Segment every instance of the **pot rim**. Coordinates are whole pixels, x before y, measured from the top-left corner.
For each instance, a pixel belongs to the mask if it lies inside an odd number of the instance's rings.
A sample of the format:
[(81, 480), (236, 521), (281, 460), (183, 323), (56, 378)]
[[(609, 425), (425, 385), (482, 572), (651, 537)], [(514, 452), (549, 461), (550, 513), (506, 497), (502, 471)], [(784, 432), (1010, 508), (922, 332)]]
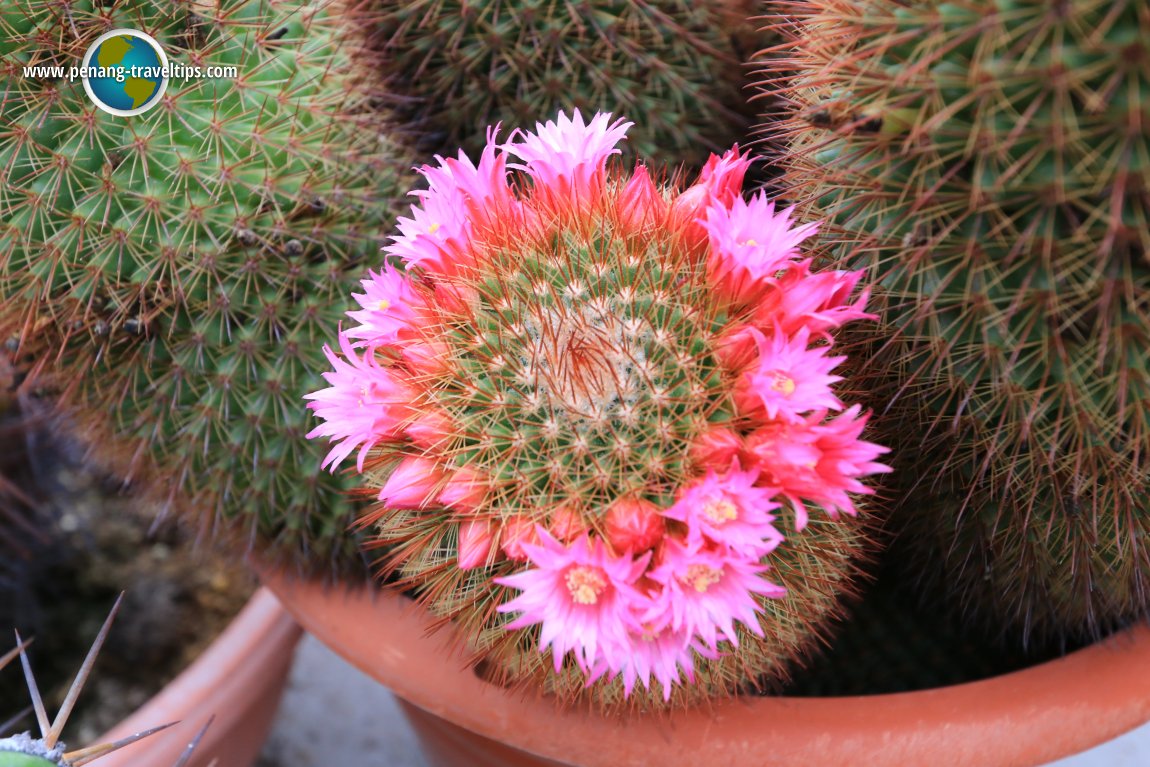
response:
[(254, 759), (269, 730), (302, 630), (271, 591), (260, 587), (228, 625), (197, 658), (157, 694), (95, 742), (110, 742), (164, 723), (180, 722), (170, 729), (101, 758), (97, 763), (101, 767), (163, 767), (174, 763), (200, 728), (214, 717), (199, 744), (193, 766), (218, 755), (221, 767)]
[(853, 764), (899, 767), (922, 764), (1018, 767), (1040, 764), (1084, 750), (1150, 720), (1150, 626), (1139, 626), (1058, 659), (997, 677), (929, 690), (853, 697), (808, 698), (747, 696), (716, 702), (707, 708), (662, 713), (606, 715), (577, 708), (562, 709), (537, 692), (504, 690), (484, 682), (468, 667), (466, 654), (449, 630), (436, 630), (431, 615), (408, 599), (387, 591), (349, 587), (327, 587), (272, 569), (260, 568), (261, 578), (304, 628), (343, 658), (415, 706), (470, 731), (547, 759), (593, 767), (633, 765), (764, 764), (842, 765)]

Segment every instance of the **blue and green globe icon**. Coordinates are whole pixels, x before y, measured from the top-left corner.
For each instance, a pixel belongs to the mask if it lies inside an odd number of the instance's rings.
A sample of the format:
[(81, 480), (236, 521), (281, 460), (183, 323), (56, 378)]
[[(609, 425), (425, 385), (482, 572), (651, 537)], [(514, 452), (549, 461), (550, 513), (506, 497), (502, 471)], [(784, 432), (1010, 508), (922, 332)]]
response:
[[(165, 75), (168, 63), (165, 53), (155, 39), (145, 33), (130, 29), (115, 29), (102, 35), (87, 50), (82, 65), (85, 75), (82, 79), (85, 90), (98, 107), (109, 113), (122, 116), (130, 116), (143, 113), (158, 103), (167, 86), (168, 79)], [(91, 76), (94, 69), (99, 76)]]

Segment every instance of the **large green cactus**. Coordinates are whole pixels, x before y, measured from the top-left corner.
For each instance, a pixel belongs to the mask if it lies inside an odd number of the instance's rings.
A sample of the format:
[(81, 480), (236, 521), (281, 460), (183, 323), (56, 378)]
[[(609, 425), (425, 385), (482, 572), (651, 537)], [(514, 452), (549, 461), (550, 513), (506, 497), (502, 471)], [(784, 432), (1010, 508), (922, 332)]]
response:
[[(343, 311), (347, 286), (358, 276), (360, 259), (376, 253), (409, 165), (381, 134), (377, 87), (357, 64), (359, 49), (324, 3), (253, 0), (116, 4), (12, 0), (0, 15), (0, 53), (4, 71), (0, 124), (0, 299), (0, 336), (18, 343), (20, 361), (38, 367), (39, 381), (63, 393), (100, 457), (176, 502), (298, 561), (339, 568), (355, 560), (341, 478), (323, 476), (303, 442), (308, 420), (295, 403), (316, 384), (314, 370), (322, 365), (321, 341)], [(78, 64), (85, 49), (105, 31), (123, 27), (142, 30), (158, 40), (173, 63), (239, 67), (237, 79), (173, 79), (159, 104), (146, 114), (119, 118), (96, 109), (79, 82), (23, 77), (24, 65)]]
[(795, 137), (783, 163), (797, 197), (813, 197), (834, 224), (826, 229), (831, 255), (841, 262), (869, 265), (882, 282), (894, 391), (885, 422), (900, 430), (896, 444), (924, 438), (929, 449), (902, 451), (903, 477), (921, 477), (903, 503), (909, 540), (928, 545), (922, 559), (965, 605), (995, 623), (1042, 635), (1090, 635), (1150, 611), (1150, 112), (1150, 13), (1137, 0), (962, 0), (958, 2), (809, 0), (774, 4), (790, 25), (790, 54), (764, 62), (767, 82), (793, 68), (786, 91), (795, 113), (781, 131)]
[(711, 151), (720, 151), (743, 138), (748, 123), (742, 62), (759, 43), (749, 19), (754, 4), (740, 0), (693, 2), (686, 0), (553, 2), (549, 0), (498, 0), (490, 3), (465, 0), (375, 0), (366, 4), (374, 17), (365, 25), (373, 50), (382, 51), (385, 70), (411, 117), (445, 146), (477, 152), (484, 144), (484, 125), (530, 126), (550, 118), (560, 109), (580, 108), (586, 115), (601, 111), (627, 114), (637, 123), (628, 148), (637, 156), (701, 165)]

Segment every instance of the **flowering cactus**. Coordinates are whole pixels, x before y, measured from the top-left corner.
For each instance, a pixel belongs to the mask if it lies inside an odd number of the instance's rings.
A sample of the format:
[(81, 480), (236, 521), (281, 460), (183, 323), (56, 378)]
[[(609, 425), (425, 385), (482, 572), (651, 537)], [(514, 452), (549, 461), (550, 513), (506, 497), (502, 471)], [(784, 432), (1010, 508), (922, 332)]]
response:
[(361, 521), (374, 528), (389, 568), (441, 615), (456, 619), (497, 674), (508, 680), (533, 678), (573, 696), (585, 687), (601, 702), (632, 696), (639, 682), (649, 701), (667, 700), (689, 680), (711, 694), (777, 671), (815, 636), (849, 587), (862, 541), (852, 494), (868, 494), (861, 477), (888, 469), (874, 460), (886, 450), (858, 438), (868, 418), (835, 394), (830, 330), (863, 317), (866, 291), (851, 299), (861, 273), (816, 273), (797, 248), (816, 228), (791, 226), (791, 209), (779, 210), (762, 194), (742, 200), (742, 178), (749, 161), (736, 148), (709, 161), (695, 184), (681, 193), (659, 186), (641, 164), (625, 179), (607, 164), (631, 124), (600, 113), (587, 123), (577, 111), (499, 144), (493, 129), (477, 165), (463, 155), (421, 168), (428, 183), (385, 252), (400, 264), (369, 274), (331, 359), (328, 387), (307, 396), (322, 423), (309, 435), (333, 441), (325, 467), (351, 458), (380, 501)]

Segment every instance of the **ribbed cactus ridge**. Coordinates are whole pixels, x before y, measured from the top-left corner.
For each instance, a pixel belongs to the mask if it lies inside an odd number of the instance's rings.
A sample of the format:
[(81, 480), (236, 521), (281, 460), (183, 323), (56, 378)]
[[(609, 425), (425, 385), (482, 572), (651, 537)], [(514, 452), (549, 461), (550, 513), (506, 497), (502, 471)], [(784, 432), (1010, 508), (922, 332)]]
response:
[(907, 539), (921, 541), (923, 573), (943, 581), (969, 611), (1025, 635), (1086, 636), (1150, 612), (1150, 145), (1150, 12), (1136, 0), (909, 2), (812, 0), (774, 4), (791, 40), (764, 63), (763, 84), (783, 82), (794, 113), (780, 130), (792, 140), (782, 160), (798, 199), (814, 199), (834, 225), (826, 241), (836, 263), (871, 266), (883, 289), (878, 312), (887, 323), (891, 418), (901, 442), (926, 439), (931, 449), (902, 456), (900, 476), (923, 478), (906, 496)]
[(622, 111), (636, 118), (637, 128), (631, 138), (630, 156), (658, 158), (672, 168), (683, 162), (700, 166), (710, 151), (720, 151), (743, 139), (749, 121), (742, 62), (760, 43), (752, 23), (753, 3), (679, 0), (588, 2), (552, 2), (548, 0), (496, 0), (488, 3), (465, 0), (355, 0), (355, 5), (366, 7), (379, 21), (367, 28), (372, 49), (382, 52), (385, 70), (397, 94), (408, 99), (407, 114), (441, 147), (477, 152), (483, 145), (485, 125), (530, 125), (550, 118), (559, 109)]
[[(4, 76), (0, 153), (6, 181), (0, 188), (0, 336), (18, 341), (20, 361), (38, 366), (41, 382), (64, 392), (100, 457), (161, 493), (299, 562), (321, 568), (354, 562), (354, 546), (345, 533), (350, 514), (340, 477), (317, 476), (314, 460), (302, 446), (307, 419), (293, 403), (313, 385), (322, 333), (344, 309), (346, 287), (382, 242), (381, 227), (405, 188), (409, 162), (380, 134), (379, 91), (357, 66), (353, 39), (322, 3), (240, 0), (190, 3), (146, 2), (105, 6), (90, 3), (13, 0), (0, 17), (0, 47)], [(144, 115), (124, 118), (103, 113), (90, 102), (79, 81), (39, 81), (21, 76), (23, 65), (74, 63), (101, 33), (121, 26), (141, 30), (158, 40), (174, 63), (238, 66), (238, 79), (172, 79), (160, 104)]]

